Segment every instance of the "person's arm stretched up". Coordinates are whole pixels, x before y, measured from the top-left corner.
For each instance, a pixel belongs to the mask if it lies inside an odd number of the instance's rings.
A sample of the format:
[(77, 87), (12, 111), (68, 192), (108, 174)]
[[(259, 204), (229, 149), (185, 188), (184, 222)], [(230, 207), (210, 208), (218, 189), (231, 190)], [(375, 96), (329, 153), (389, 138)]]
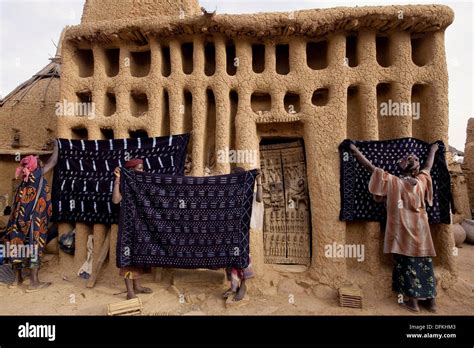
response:
[(431, 145), (427, 160), (422, 170), (431, 171), (434, 162), (434, 158), (437, 151), (439, 147), (438, 144), (434, 143), (436, 144)]
[(359, 150), (354, 144), (352, 144), (349, 146), (358, 162), (365, 167), (372, 173), (376, 168)]
[(122, 196), (120, 192), (120, 175), (121, 175), (119, 166), (118, 168), (117, 166), (114, 171), (115, 178), (113, 191), (112, 196), (112, 202), (115, 204), (117, 204), (121, 202), (122, 198)]

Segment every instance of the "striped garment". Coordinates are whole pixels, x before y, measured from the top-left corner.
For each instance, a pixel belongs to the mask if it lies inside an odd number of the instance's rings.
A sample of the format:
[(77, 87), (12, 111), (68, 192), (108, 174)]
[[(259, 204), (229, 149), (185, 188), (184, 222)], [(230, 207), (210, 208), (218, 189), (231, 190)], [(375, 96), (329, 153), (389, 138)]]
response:
[(59, 153), (58, 163), (55, 168), (53, 186), (53, 221), (62, 222), (118, 223), (119, 208), (112, 203), (112, 196), (114, 177), (113, 171), (117, 167), (122, 167), (128, 159), (135, 158), (143, 159), (146, 172), (173, 175), (179, 175), (183, 174), (189, 134), (148, 138), (97, 140), (78, 140), (58, 139)]
[(429, 172), (425, 170), (421, 171), (416, 178), (416, 186), (407, 180), (388, 173), (377, 167), (370, 178), (369, 187), (369, 191), (375, 196), (385, 197), (387, 216), (384, 244), (384, 253), (392, 253), (415, 257), (436, 256), (430, 230), (425, 200), (429, 205), (433, 205), (433, 189), (432, 180)]

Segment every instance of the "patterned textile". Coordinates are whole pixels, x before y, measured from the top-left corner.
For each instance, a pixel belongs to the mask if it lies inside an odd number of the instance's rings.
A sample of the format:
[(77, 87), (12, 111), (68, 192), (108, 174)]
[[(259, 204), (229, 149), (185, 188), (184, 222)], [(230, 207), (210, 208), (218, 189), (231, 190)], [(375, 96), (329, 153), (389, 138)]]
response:
[(402, 255), (394, 254), (394, 265), (392, 277), (392, 290), (405, 296), (421, 299), (425, 299), (434, 298), (436, 295), (436, 280), (434, 274), (432, 258), (430, 257), (411, 257)]
[(203, 177), (193, 177), (162, 175), (132, 171), (123, 169), (121, 179), (121, 187), (122, 199), (120, 213), (119, 232), (117, 244), (117, 267), (136, 266), (155, 266), (181, 268), (218, 268), (233, 267), (241, 269), (246, 268), (249, 262), (249, 234), (254, 182), (257, 174), (256, 170), (219, 176)]
[(6, 238), (10, 245), (27, 245), (38, 249), (32, 257), (11, 257), (10, 260), (15, 267), (31, 267), (39, 264), (41, 256), (45, 247), (48, 233), (48, 224), (51, 213), (51, 195), (49, 186), (46, 179), (43, 175), (42, 168), (37, 168), (34, 172), (30, 173), (26, 182), (22, 180), (18, 187), (15, 196), (10, 217), (7, 226), (7, 233)]
[[(407, 153), (413, 153), (420, 158), (420, 169), (422, 169), (430, 148), (430, 144), (413, 138), (404, 138), (395, 140), (375, 141), (358, 141), (344, 140), (339, 147), (341, 171), (341, 205), (340, 220), (355, 221), (359, 220), (384, 222), (386, 218), (386, 210), (384, 204), (375, 202), (368, 189), (368, 185), (371, 173), (358, 162), (352, 154), (349, 147), (353, 142), (365, 156), (375, 165), (396, 176), (400, 176), (400, 169), (396, 162)], [(433, 180), (433, 188), (434, 194), (432, 207), (427, 207), (428, 218), (430, 223), (441, 223), (450, 224), (450, 205), (452, 201), (450, 176), (447, 167), (445, 157), (445, 147), (442, 141), (438, 141), (439, 148), (435, 156), (434, 164), (430, 173)]]
[(189, 139), (189, 134), (162, 137), (129, 139), (99, 140), (93, 141), (58, 139), (59, 155), (58, 163), (55, 169), (53, 185), (53, 221), (62, 222), (118, 223), (119, 208), (113, 204), (111, 199), (112, 195), (114, 178), (113, 170), (117, 167), (122, 167), (129, 158), (142, 158), (144, 162), (144, 169), (149, 172), (162, 174), (177, 175), (183, 174), (187, 144)]

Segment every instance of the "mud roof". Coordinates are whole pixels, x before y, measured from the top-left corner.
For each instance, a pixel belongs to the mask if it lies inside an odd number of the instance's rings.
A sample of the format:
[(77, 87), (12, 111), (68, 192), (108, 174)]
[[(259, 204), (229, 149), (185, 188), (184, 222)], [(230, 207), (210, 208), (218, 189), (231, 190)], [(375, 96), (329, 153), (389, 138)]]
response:
[(316, 9), (291, 12), (244, 14), (235, 15), (225, 14), (206, 14), (183, 18), (162, 16), (126, 19), (85, 23), (68, 28), (64, 39), (79, 42), (85, 41), (110, 43), (115, 41), (126, 40), (145, 45), (150, 37), (159, 37), (163, 38), (181, 35), (206, 34), (221, 34), (229, 37), (244, 36), (256, 38), (291, 36), (321, 37), (334, 32), (348, 32), (366, 29), (387, 32), (398, 30), (404, 30), (410, 32), (425, 32), (442, 30), (451, 24), (454, 18), (454, 13), (448, 6), (440, 5), (399, 5), (393, 6), (341, 7), (326, 9)]

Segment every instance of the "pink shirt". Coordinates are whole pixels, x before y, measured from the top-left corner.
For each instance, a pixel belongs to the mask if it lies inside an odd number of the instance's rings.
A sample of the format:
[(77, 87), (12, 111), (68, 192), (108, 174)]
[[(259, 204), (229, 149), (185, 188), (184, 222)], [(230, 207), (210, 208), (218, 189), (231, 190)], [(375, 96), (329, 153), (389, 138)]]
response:
[(387, 213), (387, 220), (384, 243), (384, 253), (394, 253), (409, 256), (421, 257), (426, 256), (436, 256), (427, 216), (425, 201), (432, 207), (433, 195), (432, 180), (428, 171), (422, 170), (416, 178), (416, 185), (409, 181), (390, 174), (377, 167), (371, 177), (369, 184), (369, 190), (373, 195), (385, 197)]

